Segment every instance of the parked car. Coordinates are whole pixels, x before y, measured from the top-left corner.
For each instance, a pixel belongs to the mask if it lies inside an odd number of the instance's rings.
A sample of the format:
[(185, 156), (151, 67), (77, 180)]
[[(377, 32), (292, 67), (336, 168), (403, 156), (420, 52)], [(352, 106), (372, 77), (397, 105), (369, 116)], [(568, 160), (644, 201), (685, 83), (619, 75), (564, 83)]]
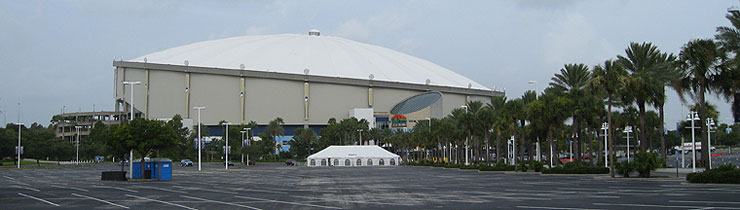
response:
[(296, 162), (294, 160), (290, 159), (289, 159), (285, 161), (285, 164), (288, 166), (295, 166), (296, 164)]
[(193, 166), (193, 162), (191, 160), (187, 159), (183, 159), (182, 161), (181, 159), (181, 167), (185, 167), (188, 166), (192, 167)]
[(256, 165), (256, 161), (252, 160), (249, 160), (248, 163), (248, 165)]

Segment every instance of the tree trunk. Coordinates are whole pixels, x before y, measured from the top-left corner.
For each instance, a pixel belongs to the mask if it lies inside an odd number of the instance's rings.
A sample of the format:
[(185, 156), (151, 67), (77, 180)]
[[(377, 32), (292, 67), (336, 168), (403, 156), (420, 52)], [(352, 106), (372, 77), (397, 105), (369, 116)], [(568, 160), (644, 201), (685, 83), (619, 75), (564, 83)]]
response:
[[(604, 144), (606, 143), (602, 140), (603, 138), (603, 137), (607, 135), (604, 133), (599, 133), (599, 135), (597, 135), (598, 141), (597, 139), (598, 145), (598, 151), (596, 151), (597, 156), (596, 159), (600, 161), (605, 161), (604, 157), (609, 154), (602, 154), (602, 152), (607, 145)], [(603, 136), (601, 135), (605, 135)], [(591, 158), (593, 158), (592, 156)]]
[(608, 111), (607, 115), (608, 131), (608, 148), (609, 146), (608, 153), (610, 154), (607, 154), (609, 159), (611, 160), (609, 164), (610, 171), (610, 175), (612, 178), (615, 177), (614, 172), (614, 163), (617, 160), (613, 159), (612, 159), (614, 152), (613, 132), (611, 128), (612, 128), (612, 120), (611, 116), (612, 110), (612, 100), (611, 93), (609, 93), (608, 96)]
[(581, 158), (580, 155), (580, 150), (581, 144), (579, 132), (580, 131), (579, 122), (576, 117), (577, 116), (573, 115), (573, 134), (576, 136), (572, 136), (571, 141), (571, 145), (575, 143), (575, 145), (572, 152), (576, 154), (570, 154), (575, 157), (573, 158), (576, 160), (572, 160), (570, 161), (576, 162), (580, 162)]
[[(705, 92), (703, 88), (700, 88), (699, 99), (700, 104), (699, 117), (700, 118), (699, 122), (701, 129), (701, 146), (702, 144), (701, 151), (701, 164), (706, 170), (710, 169), (708, 162), (709, 158), (709, 153), (710, 149), (708, 144), (707, 133), (708, 131), (705, 119), (708, 117), (707, 108), (705, 101)], [(705, 85), (701, 87), (707, 87)]]
[(496, 163), (500, 163), (501, 161), (501, 148), (500, 150), (501, 144), (501, 133), (500, 130), (496, 136)]
[(662, 157), (665, 161), (667, 154), (665, 140), (665, 135), (664, 130), (665, 132), (664, 123), (665, 125), (664, 116), (664, 104), (660, 104), (659, 107), (660, 122), (659, 129), (660, 135), (659, 133), (661, 144), (661, 151)]
[(486, 165), (489, 166), (490, 166), (490, 149), (489, 134), (486, 130), (484, 133), (486, 135), (484, 135), (486, 147), (486, 156), (485, 161), (486, 159)]
[(524, 162), (524, 145), (526, 144), (525, 135), (525, 122), (524, 120), (520, 120), (522, 126), (521, 126), (519, 146), (520, 152), (519, 151), (520, 162)]
[(550, 151), (548, 151), (549, 155), (549, 158), (548, 158), (552, 164), (550, 164), (550, 167), (554, 167), (554, 166), (558, 165), (558, 161), (555, 161), (557, 157), (557, 149), (554, 144), (555, 144), (555, 142), (553, 138), (553, 135), (552, 126), (548, 126), (547, 136), (548, 146), (550, 147)]
[(638, 142), (640, 142), (640, 151), (644, 153), (647, 149), (647, 144), (645, 143), (646, 139), (646, 121), (645, 117), (646, 113), (645, 106), (645, 102), (643, 101), (638, 101), (639, 111), (639, 121), (640, 127), (639, 134), (639, 138)]

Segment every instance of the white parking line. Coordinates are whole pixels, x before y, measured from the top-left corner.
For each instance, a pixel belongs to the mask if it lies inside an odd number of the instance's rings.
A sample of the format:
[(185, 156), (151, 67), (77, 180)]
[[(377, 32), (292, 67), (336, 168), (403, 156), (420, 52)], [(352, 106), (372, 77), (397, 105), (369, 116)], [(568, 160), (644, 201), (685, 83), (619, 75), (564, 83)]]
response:
[(19, 186), (15, 185), (11, 186), (16, 188), (30, 190), (34, 191), (39, 192), (41, 191), (39, 190), (34, 188), (26, 187)]
[(697, 201), (685, 200), (687, 201), (681, 200), (669, 200), (669, 202), (684, 203), (708, 203), (725, 204), (740, 204), (740, 202), (724, 201)]
[(90, 187), (97, 188), (101, 188), (114, 189), (130, 192), (134, 193), (138, 193), (138, 191), (124, 188), (116, 187), (102, 186), (98, 186), (94, 185)]
[(583, 208), (565, 207), (561, 207), (543, 206), (517, 206), (517, 208), (521, 208), (536, 209), (548, 209), (567, 210), (571, 210), (569, 209), (578, 210), (605, 210), (603, 209), (591, 209)]
[(198, 200), (211, 202), (216, 203), (231, 205), (236, 206), (252, 209), (257, 210), (262, 210), (262, 209), (250, 206), (233, 203), (226, 202), (220, 201), (212, 200), (201, 198), (189, 196), (182, 195), (181, 197)]
[(43, 199), (28, 195), (21, 193), (16, 193), (19, 195), (29, 198), (37, 200), (51, 205), (59, 207), (60, 205)]
[(2, 176), (8, 179), (14, 180), (16, 179), (8, 176)]
[(178, 191), (161, 188), (159, 188), (144, 186), (137, 186), (137, 188), (141, 188), (148, 189), (164, 191), (168, 192), (177, 193), (186, 193), (183, 191)]
[(679, 206), (669, 205), (649, 204), (640, 204), (620, 203), (593, 203), (593, 205), (603, 205), (618, 206), (622, 206), (643, 207), (648, 207), (669, 208), (681, 208), (702, 209), (736, 209), (738, 208), (725, 207), (721, 207), (701, 206)]
[(113, 203), (109, 201), (104, 200), (97, 198), (89, 196), (77, 194), (76, 193), (72, 193), (72, 195), (76, 196), (90, 199), (105, 203), (115, 206), (127, 209), (129, 209), (129, 207)]
[(128, 194), (125, 195), (128, 196), (133, 197), (146, 200), (151, 201), (157, 202), (170, 205), (179, 207), (193, 210), (197, 210), (197, 209), (185, 206), (178, 204), (173, 203), (165, 201), (157, 200), (144, 197), (137, 196)]
[(64, 189), (71, 189), (85, 192), (89, 192), (89, 190), (79, 188), (75, 187), (64, 186), (50, 185), (52, 187)]
[(300, 203), (285, 201), (274, 200), (261, 198), (252, 197), (242, 196), (236, 196), (234, 197), (243, 198), (257, 200), (266, 201), (270, 201), (279, 203), (283, 203), (296, 205), (300, 205), (316, 207), (322, 208), (337, 209), (343, 209), (339, 207), (324, 206), (320, 205), (308, 204)]

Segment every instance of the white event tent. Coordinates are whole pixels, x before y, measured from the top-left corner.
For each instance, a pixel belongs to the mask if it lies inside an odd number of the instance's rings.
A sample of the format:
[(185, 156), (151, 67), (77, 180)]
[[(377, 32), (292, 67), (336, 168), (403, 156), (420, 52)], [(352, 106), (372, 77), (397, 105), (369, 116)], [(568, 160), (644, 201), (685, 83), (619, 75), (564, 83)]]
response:
[(366, 146), (330, 146), (327, 148), (307, 157), (307, 167), (332, 166), (395, 166), (400, 164), (400, 156), (392, 153), (376, 145), (370, 145)]

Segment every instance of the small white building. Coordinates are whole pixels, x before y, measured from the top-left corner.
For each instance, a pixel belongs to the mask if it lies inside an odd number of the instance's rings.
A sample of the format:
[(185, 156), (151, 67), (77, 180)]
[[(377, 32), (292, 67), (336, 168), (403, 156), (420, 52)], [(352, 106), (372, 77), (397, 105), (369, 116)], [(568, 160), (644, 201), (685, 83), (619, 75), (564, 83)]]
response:
[(375, 145), (366, 145), (364, 146), (359, 145), (355, 146), (331, 146), (312, 155), (307, 158), (307, 167), (332, 166), (342, 167), (359, 166), (395, 166), (399, 165), (401, 160), (399, 156)]

